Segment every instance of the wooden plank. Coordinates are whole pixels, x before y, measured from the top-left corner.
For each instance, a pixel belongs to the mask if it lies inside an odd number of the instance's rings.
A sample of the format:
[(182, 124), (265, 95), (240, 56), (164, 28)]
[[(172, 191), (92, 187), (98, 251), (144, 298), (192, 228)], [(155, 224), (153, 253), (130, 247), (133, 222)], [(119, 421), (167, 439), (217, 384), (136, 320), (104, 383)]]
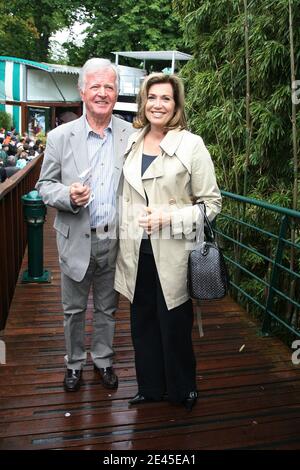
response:
[[(0, 449), (41, 449), (148, 450), (229, 449), (298, 449), (300, 445), (300, 380), (299, 367), (291, 364), (291, 351), (276, 338), (261, 338), (259, 328), (229, 296), (219, 302), (204, 302), (202, 307), (205, 336), (200, 339), (196, 323), (193, 332), (193, 340), (197, 364), (198, 403), (190, 414), (181, 406), (175, 406), (165, 402), (148, 404), (138, 407), (129, 407), (128, 400), (137, 391), (130, 327), (128, 302), (122, 297), (116, 314), (115, 355), (115, 368), (119, 377), (119, 389), (110, 392), (102, 387), (89, 359), (83, 373), (84, 383), (78, 393), (65, 393), (62, 386), (64, 371), (64, 341), (60, 295), (60, 283), (54, 232), (51, 228), (54, 212), (50, 209), (45, 230), (45, 265), (52, 270), (52, 283), (45, 285), (17, 285), (5, 332), (1, 336), (7, 347), (7, 364), (0, 367)], [(87, 317), (86, 344), (91, 342), (93, 298), (89, 297)], [(21, 270), (26, 269), (27, 255), (25, 254)]]

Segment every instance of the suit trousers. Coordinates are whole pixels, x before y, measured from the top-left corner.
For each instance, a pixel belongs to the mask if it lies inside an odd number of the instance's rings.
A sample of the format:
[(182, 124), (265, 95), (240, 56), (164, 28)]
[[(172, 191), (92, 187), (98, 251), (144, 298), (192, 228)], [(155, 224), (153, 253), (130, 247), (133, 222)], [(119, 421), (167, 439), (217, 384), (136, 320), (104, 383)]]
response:
[(96, 233), (92, 233), (91, 246), (91, 256), (89, 266), (84, 278), (81, 282), (74, 281), (63, 273), (61, 274), (62, 294), (62, 301), (64, 313), (64, 327), (66, 350), (65, 362), (68, 368), (73, 369), (81, 369), (85, 363), (87, 356), (85, 344), (85, 317), (90, 289), (92, 286), (94, 307), (93, 316), (93, 326), (90, 353), (94, 364), (100, 368), (112, 366), (113, 346), (113, 341), (115, 325), (114, 313), (115, 313), (117, 306), (118, 295), (113, 288), (114, 284), (115, 266), (111, 267), (108, 262), (108, 258), (110, 243), (110, 238), (99, 239)]
[(174, 309), (168, 310), (166, 304), (161, 287), (153, 255), (146, 253), (140, 252), (138, 270), (134, 298), (131, 307), (131, 324), (132, 338), (135, 354), (136, 373), (139, 393), (148, 398), (159, 400), (167, 392), (169, 401), (176, 403), (180, 403), (188, 396), (189, 392), (196, 390), (196, 362), (192, 342), (193, 311), (191, 299)]

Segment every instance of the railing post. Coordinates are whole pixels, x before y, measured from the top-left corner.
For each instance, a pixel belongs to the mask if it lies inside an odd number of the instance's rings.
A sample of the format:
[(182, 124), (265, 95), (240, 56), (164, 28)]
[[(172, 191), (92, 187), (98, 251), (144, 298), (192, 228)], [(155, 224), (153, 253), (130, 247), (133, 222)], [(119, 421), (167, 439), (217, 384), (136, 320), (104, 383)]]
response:
[(28, 238), (28, 269), (23, 273), (22, 282), (30, 283), (31, 282), (41, 283), (46, 282), (50, 282), (51, 276), (50, 271), (43, 269), (43, 225), (45, 221), (46, 207), (41, 198), (36, 190), (34, 190), (23, 196), (22, 195), (22, 200), (24, 208), (24, 216), (27, 224)]
[(262, 326), (262, 334), (266, 336), (269, 335), (271, 327), (271, 316), (268, 312), (272, 312), (273, 308), (274, 300), (274, 288), (276, 288), (278, 283), (279, 274), (278, 269), (278, 264), (281, 264), (283, 256), (284, 242), (283, 240), (286, 236), (288, 225), (288, 216), (282, 216), (281, 222), (278, 241), (277, 243), (276, 254), (270, 278), (270, 286), (268, 291), (268, 295), (266, 303), (265, 314)]

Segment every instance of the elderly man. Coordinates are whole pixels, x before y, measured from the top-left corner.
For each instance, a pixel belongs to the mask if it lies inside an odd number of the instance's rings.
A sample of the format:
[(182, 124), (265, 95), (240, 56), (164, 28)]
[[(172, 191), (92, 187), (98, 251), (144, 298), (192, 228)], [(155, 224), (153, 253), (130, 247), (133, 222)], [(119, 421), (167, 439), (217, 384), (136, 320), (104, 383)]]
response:
[(57, 213), (54, 225), (57, 235), (57, 241), (61, 271), (62, 297), (66, 349), (64, 386), (66, 391), (77, 391), (81, 385), (82, 369), (87, 357), (85, 345), (85, 316), (90, 289), (92, 285), (94, 308), (92, 338), (90, 352), (94, 367), (104, 387), (113, 389), (118, 387), (118, 379), (112, 367), (114, 328), (115, 324), (114, 315), (117, 304), (116, 293), (113, 288), (117, 247), (116, 230), (117, 196), (122, 171), (123, 159), (128, 137), (133, 131), (132, 124), (111, 115), (117, 99), (119, 77), (117, 68), (107, 60), (95, 58), (87, 61), (82, 68), (79, 78), (79, 87), (82, 100), (85, 105), (85, 114), (78, 119), (55, 128), (48, 135), (44, 161), (37, 187), (45, 203), (56, 208)]

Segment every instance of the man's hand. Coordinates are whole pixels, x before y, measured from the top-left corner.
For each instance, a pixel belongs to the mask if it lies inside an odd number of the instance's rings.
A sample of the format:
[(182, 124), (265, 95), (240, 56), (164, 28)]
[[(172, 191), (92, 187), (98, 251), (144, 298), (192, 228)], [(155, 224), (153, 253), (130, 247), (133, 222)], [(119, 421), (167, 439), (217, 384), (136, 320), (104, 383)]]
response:
[(83, 206), (88, 203), (90, 196), (91, 191), (89, 187), (85, 186), (78, 182), (74, 182), (70, 187), (70, 198), (72, 203), (77, 206)]
[(150, 235), (166, 226), (170, 224), (170, 214), (159, 209), (153, 209), (149, 207), (145, 207), (145, 211), (147, 214), (139, 217), (138, 221), (140, 226), (143, 227), (147, 234)]

